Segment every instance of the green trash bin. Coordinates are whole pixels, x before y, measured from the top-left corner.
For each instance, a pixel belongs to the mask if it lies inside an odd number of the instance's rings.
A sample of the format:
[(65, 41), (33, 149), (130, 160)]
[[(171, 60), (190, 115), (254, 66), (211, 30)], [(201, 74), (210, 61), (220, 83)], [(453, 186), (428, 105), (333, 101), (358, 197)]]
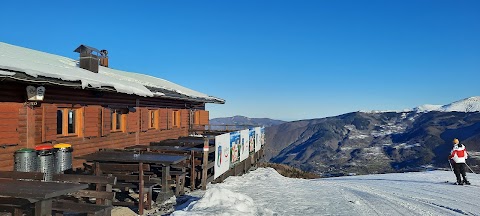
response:
[(27, 172), (36, 172), (37, 170), (37, 154), (35, 150), (36, 149), (27, 148), (23, 148), (14, 152), (14, 171)]

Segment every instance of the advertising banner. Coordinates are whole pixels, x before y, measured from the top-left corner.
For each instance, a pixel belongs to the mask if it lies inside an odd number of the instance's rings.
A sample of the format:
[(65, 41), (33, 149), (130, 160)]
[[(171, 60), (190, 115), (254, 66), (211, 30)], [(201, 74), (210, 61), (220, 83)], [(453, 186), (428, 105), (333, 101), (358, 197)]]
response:
[(261, 144), (261, 148), (263, 148), (265, 144), (265, 138), (266, 140), (265, 135), (265, 127), (261, 127), (260, 131), (261, 133), (260, 137), (261, 136), (260, 140)]
[(214, 172), (214, 176), (215, 180), (217, 178), (224, 173), (229, 170), (230, 166), (230, 142), (231, 138), (229, 133), (225, 134), (223, 134), (215, 137), (215, 161)]
[(240, 140), (241, 144), (240, 153), (240, 161), (243, 161), (249, 157), (249, 130), (247, 129), (245, 130), (240, 131)]
[(262, 147), (261, 144), (261, 129), (260, 127), (256, 127), (255, 130), (255, 144), (256, 142), (255, 148), (255, 152), (258, 152), (261, 148)]
[(240, 162), (240, 150), (241, 146), (240, 139), (240, 131), (230, 132), (230, 167), (234, 167), (236, 164)]
[(252, 154), (255, 152), (255, 130), (256, 129), (252, 128), (250, 129), (249, 130), (249, 153)]

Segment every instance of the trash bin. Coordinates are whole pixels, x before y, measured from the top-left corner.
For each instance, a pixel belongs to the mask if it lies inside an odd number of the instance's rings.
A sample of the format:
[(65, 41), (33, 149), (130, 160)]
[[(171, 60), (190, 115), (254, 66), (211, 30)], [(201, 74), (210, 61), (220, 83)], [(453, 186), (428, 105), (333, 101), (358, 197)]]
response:
[(30, 148), (23, 148), (16, 151), (15, 150), (14, 157), (14, 163), (15, 161), (14, 169), (15, 171), (26, 172), (33, 172), (37, 171), (37, 154), (35, 150)]
[(72, 168), (72, 155), (73, 149), (70, 144), (62, 143), (53, 146), (55, 150), (55, 173), (61, 173), (67, 170), (73, 169)]
[(40, 145), (35, 147), (35, 148), (37, 155), (37, 171), (40, 172), (44, 173), (44, 181), (52, 181), (54, 169), (54, 150), (52, 145)]

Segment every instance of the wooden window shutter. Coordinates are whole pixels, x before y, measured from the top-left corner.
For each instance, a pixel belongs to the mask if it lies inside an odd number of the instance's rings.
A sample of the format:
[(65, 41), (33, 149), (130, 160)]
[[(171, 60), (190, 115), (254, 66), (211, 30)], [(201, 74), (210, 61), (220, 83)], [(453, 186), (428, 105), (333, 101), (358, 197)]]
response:
[(148, 126), (149, 120), (149, 110), (145, 108), (141, 108), (140, 110), (141, 110), (141, 129), (142, 131), (146, 131), (150, 128)]
[(208, 125), (209, 123), (209, 111), (201, 110), (197, 111), (199, 112), (199, 125)]
[(159, 129), (167, 129), (168, 127), (168, 120), (167, 113), (168, 115), (167, 109), (160, 109), (159, 112)]
[(193, 124), (195, 125), (199, 125), (200, 123), (200, 111), (195, 111), (193, 115)]
[(140, 118), (139, 113), (141, 111), (137, 110), (136, 112), (129, 112), (127, 115), (127, 132), (131, 133), (132, 132), (137, 132), (139, 127), (139, 120), (140, 122), (139, 116)]
[(101, 118), (100, 120), (101, 112), (101, 107), (95, 106), (88, 106), (84, 108), (84, 137), (96, 137), (100, 135), (101, 127)]
[(13, 104), (2, 104), (0, 107), (0, 133), (2, 138), (0, 140), (0, 144), (20, 144), (19, 134), (17, 131), (17, 127), (19, 127), (19, 117), (21, 105), (11, 103)]
[(56, 105), (50, 104), (42, 104), (42, 142), (45, 142), (55, 140), (57, 136), (57, 109)]
[(180, 110), (180, 122), (179, 127), (188, 127), (189, 125), (189, 110), (185, 109), (181, 109), (183, 110)]
[(102, 108), (102, 136), (106, 136), (106, 135), (110, 134), (111, 129), (111, 110), (107, 108)]
[(174, 117), (174, 111), (169, 109), (167, 111), (167, 127), (168, 129), (172, 129), (173, 127), (174, 121), (173, 123)]

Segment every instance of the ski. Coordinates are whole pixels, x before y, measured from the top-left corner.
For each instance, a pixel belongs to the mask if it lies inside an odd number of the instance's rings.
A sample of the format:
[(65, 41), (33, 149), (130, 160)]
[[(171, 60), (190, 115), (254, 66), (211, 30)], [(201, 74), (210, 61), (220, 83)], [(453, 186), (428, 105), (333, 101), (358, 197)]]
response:
[[(459, 185), (455, 182), (445, 181), (444, 183), (450, 184), (453, 185)], [(471, 183), (469, 184), (463, 184), (460, 186), (471, 186), (480, 187), (479, 185), (472, 185)]]

